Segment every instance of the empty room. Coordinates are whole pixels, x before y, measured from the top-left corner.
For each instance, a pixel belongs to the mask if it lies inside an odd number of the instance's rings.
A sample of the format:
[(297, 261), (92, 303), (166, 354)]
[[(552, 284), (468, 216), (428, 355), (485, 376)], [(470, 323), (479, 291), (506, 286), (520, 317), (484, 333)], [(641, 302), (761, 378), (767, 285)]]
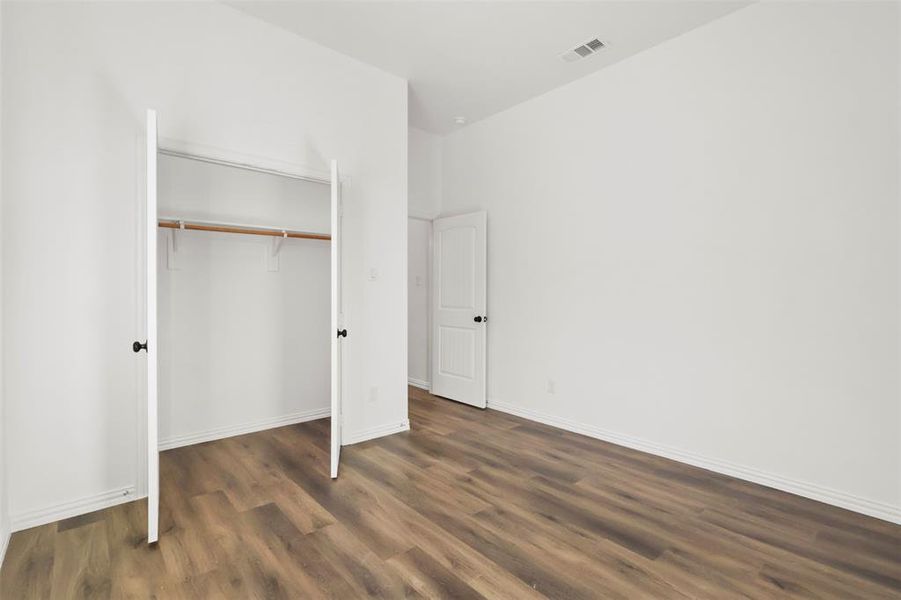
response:
[(901, 598), (901, 0), (0, 0), (0, 600), (408, 598), (564, 599)]

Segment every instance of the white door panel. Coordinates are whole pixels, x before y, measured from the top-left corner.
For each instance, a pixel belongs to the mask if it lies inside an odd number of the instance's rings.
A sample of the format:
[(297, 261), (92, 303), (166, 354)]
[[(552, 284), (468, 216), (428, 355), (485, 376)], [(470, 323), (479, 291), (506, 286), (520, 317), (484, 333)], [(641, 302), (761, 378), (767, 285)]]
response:
[(343, 304), (341, 278), (342, 277), (341, 234), (343, 219), (337, 161), (331, 162), (331, 336), (331, 445), (330, 476), (337, 479), (341, 448), (342, 420), (342, 349), (347, 332), (343, 327)]
[(159, 474), (157, 373), (158, 357), (157, 316), (157, 229), (158, 225), (157, 204), (157, 116), (155, 110), (147, 110), (146, 139), (146, 213), (145, 244), (146, 260), (145, 275), (146, 339), (143, 348), (136, 342), (133, 348), (135, 353), (144, 348), (146, 355), (147, 375), (146, 379), (147, 417), (147, 476), (148, 514), (147, 539), (148, 543), (154, 543), (158, 541), (159, 519)]
[(482, 408), (486, 407), (486, 366), (487, 220), (485, 211), (470, 214), (438, 219), (433, 222), (433, 288), (432, 393)]

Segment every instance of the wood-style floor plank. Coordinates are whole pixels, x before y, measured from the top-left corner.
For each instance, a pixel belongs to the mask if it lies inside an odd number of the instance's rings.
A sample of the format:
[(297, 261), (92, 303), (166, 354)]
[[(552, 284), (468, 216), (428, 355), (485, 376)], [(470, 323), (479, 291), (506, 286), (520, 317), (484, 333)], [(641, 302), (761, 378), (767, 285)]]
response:
[(158, 545), (145, 544), (146, 503), (139, 501), (15, 533), (0, 574), (0, 599), (142, 598), (500, 598), (522, 600), (545, 598), (832, 598), (901, 599), (901, 527), (726, 476), (489, 410), (483, 411), (410, 389), (411, 431), (343, 448), (339, 480), (329, 479), (329, 422), (325, 419), (168, 451), (161, 455), (161, 535)]

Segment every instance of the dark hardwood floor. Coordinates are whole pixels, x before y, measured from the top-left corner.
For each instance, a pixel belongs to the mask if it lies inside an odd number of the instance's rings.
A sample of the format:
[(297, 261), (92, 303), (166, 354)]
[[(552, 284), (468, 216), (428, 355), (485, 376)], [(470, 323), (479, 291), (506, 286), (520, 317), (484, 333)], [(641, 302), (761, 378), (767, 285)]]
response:
[(164, 452), (161, 459), (161, 539), (153, 548), (144, 544), (145, 502), (135, 502), (14, 534), (0, 576), (1, 598), (356, 598), (365, 596), (431, 598), (901, 598), (901, 527), (773, 490), (492, 411), (481, 411), (411, 390), (411, 432), (344, 448), (339, 480), (328, 479), (328, 420), (322, 420)]

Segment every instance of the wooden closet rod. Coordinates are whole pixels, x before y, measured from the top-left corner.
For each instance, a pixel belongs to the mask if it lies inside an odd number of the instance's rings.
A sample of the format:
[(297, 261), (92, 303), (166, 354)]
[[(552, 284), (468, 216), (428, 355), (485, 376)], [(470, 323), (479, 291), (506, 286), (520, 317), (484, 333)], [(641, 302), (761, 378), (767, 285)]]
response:
[(248, 226), (246, 227), (242, 226), (208, 223), (202, 223), (174, 220), (159, 220), (158, 225), (162, 228), (191, 230), (258, 235), (299, 239), (330, 240), (331, 236), (327, 234), (322, 234), (263, 228)]

